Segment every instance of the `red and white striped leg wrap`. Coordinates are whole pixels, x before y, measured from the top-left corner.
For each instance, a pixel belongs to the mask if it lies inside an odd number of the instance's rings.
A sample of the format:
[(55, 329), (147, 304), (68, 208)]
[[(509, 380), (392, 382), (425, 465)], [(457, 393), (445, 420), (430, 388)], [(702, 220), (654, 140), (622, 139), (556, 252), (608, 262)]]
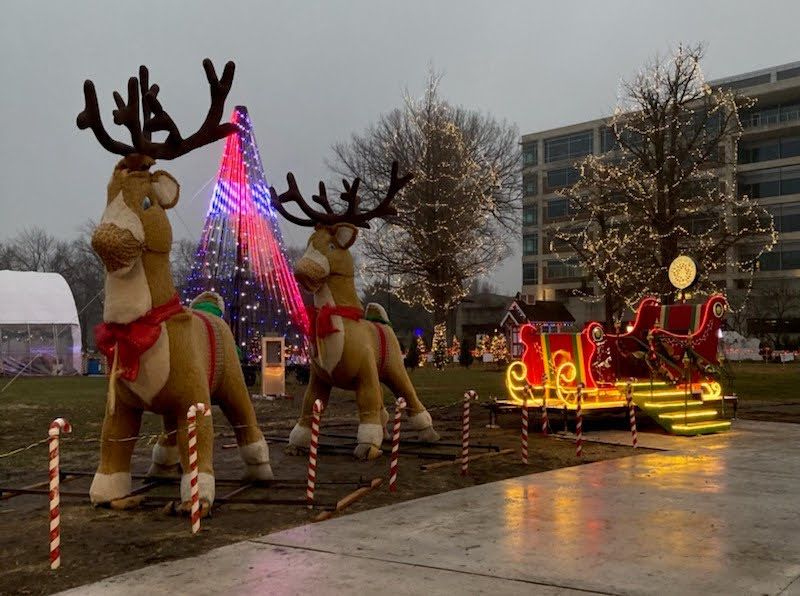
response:
[(60, 481), (59, 458), (59, 436), (61, 432), (68, 433), (72, 430), (70, 423), (62, 418), (57, 418), (50, 424), (48, 433), (49, 437), (49, 504), (50, 568), (55, 570), (60, 567), (61, 560), (60, 537), (60, 498), (59, 487)]
[(406, 401), (401, 397), (396, 400), (392, 439), (392, 445), (390, 465), (389, 490), (394, 493), (397, 489), (396, 485), (397, 479), (399, 452), (401, 419), (402, 412), (406, 405)]
[(521, 413), (522, 415), (522, 423), (521, 446), (521, 455), (522, 463), (528, 465), (528, 445), (529, 415), (527, 401), (522, 407)]
[(469, 442), (470, 420), (470, 400), (477, 400), (477, 393), (473, 390), (469, 390), (464, 394), (462, 424), (462, 443), (461, 466), (461, 475), (464, 476), (468, 474), (469, 458)]
[(637, 448), (638, 444), (638, 440), (636, 422), (635, 409), (635, 405), (632, 398), (632, 385), (629, 381), (627, 385), (626, 398), (629, 411), (629, 415), (632, 439), (632, 444), (633, 448)]
[(583, 440), (582, 435), (582, 394), (583, 384), (579, 383), (577, 387), (576, 398), (576, 457), (582, 457), (582, 444)]
[(189, 463), (190, 487), (191, 513), (191, 531), (193, 535), (200, 531), (200, 510), (198, 476), (197, 435), (197, 427), (196, 416), (198, 411), (204, 416), (209, 416), (212, 412), (202, 403), (198, 403), (190, 406), (187, 412), (188, 455)]
[(307, 474), (307, 482), (306, 499), (310, 509), (314, 501), (317, 464), (317, 457), (321, 414), (324, 407), (321, 399), (316, 399), (313, 405), (311, 424), (311, 437), (309, 447), (309, 458)]

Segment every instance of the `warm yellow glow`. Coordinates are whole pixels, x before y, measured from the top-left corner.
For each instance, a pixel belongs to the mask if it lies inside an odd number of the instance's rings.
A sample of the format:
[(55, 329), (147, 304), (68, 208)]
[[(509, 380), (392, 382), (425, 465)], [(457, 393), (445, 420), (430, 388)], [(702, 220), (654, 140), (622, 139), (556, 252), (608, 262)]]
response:
[(689, 400), (685, 401), (652, 402), (644, 402), (644, 409), (674, 409), (687, 407), (692, 408), (703, 407), (703, 402), (698, 400)]
[(700, 433), (715, 429), (720, 430), (729, 428), (731, 424), (729, 421), (712, 421), (714, 422), (702, 423), (680, 424), (674, 424), (671, 428), (673, 432), (693, 432)]
[(722, 390), (721, 385), (717, 382), (702, 382), (700, 386), (702, 394), (702, 399), (708, 401), (721, 399), (722, 395)]
[(707, 409), (697, 410), (695, 409), (690, 412), (685, 411), (683, 412), (678, 411), (660, 414), (659, 417), (670, 420), (692, 419), (696, 418), (711, 417), (713, 418), (717, 416), (717, 411), (712, 409)]
[(568, 394), (575, 394), (575, 388), (566, 387), (565, 384), (574, 382), (577, 377), (577, 370), (574, 364), (570, 361), (564, 361), (556, 369), (556, 389), (559, 399), (566, 402)]
[(524, 404), (526, 400), (530, 402), (531, 395), (529, 395), (527, 379), (527, 366), (521, 361), (513, 361), (507, 368), (505, 381), (508, 394), (513, 401), (519, 404)]

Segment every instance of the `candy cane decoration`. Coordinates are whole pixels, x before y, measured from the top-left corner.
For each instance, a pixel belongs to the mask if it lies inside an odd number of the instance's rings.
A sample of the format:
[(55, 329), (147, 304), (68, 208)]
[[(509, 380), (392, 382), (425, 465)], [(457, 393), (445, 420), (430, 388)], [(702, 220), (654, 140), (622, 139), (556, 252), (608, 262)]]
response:
[(59, 458), (59, 436), (61, 432), (70, 433), (72, 428), (69, 422), (63, 418), (57, 418), (50, 424), (48, 432), (49, 438), (49, 509), (50, 563), (50, 568), (54, 570), (59, 568), (61, 563), (60, 534), (60, 498), (59, 487), (60, 481)]
[(528, 464), (528, 437), (529, 415), (527, 401), (526, 399), (521, 410), (522, 418), (521, 452), (522, 463), (526, 465)]
[(576, 394), (576, 457), (582, 457), (582, 444), (583, 440), (582, 435), (582, 394), (583, 384), (578, 382)]
[(632, 445), (634, 449), (638, 447), (638, 442), (636, 422), (635, 411), (635, 404), (633, 403), (632, 394), (633, 391), (631, 382), (628, 382), (626, 390), (626, 398), (629, 411), (629, 416), (632, 439)]
[(546, 400), (547, 396), (545, 391), (542, 398), (541, 426), (542, 434), (546, 436), (548, 433), (549, 422), (548, 421), (547, 405)]
[(464, 476), (468, 474), (469, 458), (469, 440), (470, 418), (470, 400), (477, 400), (477, 393), (473, 390), (469, 390), (464, 394), (462, 424), (462, 444), (461, 467), (461, 475)]
[(397, 488), (396, 483), (397, 479), (399, 452), (401, 418), (402, 412), (406, 405), (406, 401), (400, 396), (396, 401), (392, 440), (392, 446), (390, 464), (389, 491), (396, 492)]
[(320, 422), (321, 414), (324, 408), (323, 403), (320, 399), (316, 399), (313, 405), (311, 424), (311, 438), (309, 448), (309, 458), (307, 474), (307, 485), (306, 498), (309, 508), (313, 506), (315, 487), (317, 462), (318, 440), (320, 429)]
[(188, 451), (190, 483), (191, 515), (191, 530), (192, 534), (198, 533), (200, 528), (200, 514), (198, 472), (197, 439), (197, 430), (196, 415), (198, 411), (204, 416), (209, 416), (212, 412), (202, 403), (198, 403), (190, 406), (187, 412), (188, 438)]

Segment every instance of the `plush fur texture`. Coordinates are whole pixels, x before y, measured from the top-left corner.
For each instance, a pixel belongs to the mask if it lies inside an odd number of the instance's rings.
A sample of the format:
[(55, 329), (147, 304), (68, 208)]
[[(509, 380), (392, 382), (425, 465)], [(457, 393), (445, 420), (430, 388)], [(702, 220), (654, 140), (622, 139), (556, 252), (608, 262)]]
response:
[(110, 474), (105, 474), (97, 472), (94, 477), (89, 490), (90, 499), (93, 505), (103, 504), (124, 497), (130, 493), (131, 489), (131, 476), (130, 472), (118, 472)]
[[(217, 371), (210, 371), (210, 341), (205, 322), (185, 311), (166, 320), (157, 343), (140, 357), (140, 376), (132, 383), (116, 382), (115, 408), (107, 408), (102, 430), (101, 455), (93, 503), (117, 497), (125, 482), (119, 479), (129, 476), (134, 441), (124, 440), (138, 435), (143, 409), (163, 415), (166, 435), (159, 440), (159, 448), (154, 453), (154, 469), (158, 471), (162, 457), (171, 463), (176, 450), (185, 473), (188, 469), (186, 413), (191, 404), (204, 403), (208, 409), (213, 398), (235, 429), (237, 444), (244, 449), (264, 442), (244, 380), (231, 330), (222, 318), (208, 315), (217, 347)], [(176, 293), (170, 268), (169, 253), (172, 241), (172, 230), (165, 210), (178, 202), (179, 185), (164, 171), (149, 173), (153, 159), (133, 154), (119, 161), (108, 187), (108, 205), (106, 222), (99, 226), (93, 244), (107, 268), (104, 318), (106, 322), (127, 323), (136, 320), (152, 308), (167, 303)], [(197, 429), (198, 463), (204, 494), (213, 502), (213, 429), (211, 417), (199, 416)], [(255, 475), (272, 474), (267, 462), (253, 463)], [(143, 237), (130, 217), (131, 213), (138, 219)], [(214, 373), (214, 387), (209, 387), (209, 372)], [(131, 256), (134, 241), (137, 252)]]
[(168, 466), (178, 465), (180, 461), (180, 456), (177, 446), (165, 445), (161, 445), (157, 443), (153, 446), (152, 457), (152, 462), (159, 465)]
[(269, 461), (269, 449), (266, 441), (262, 439), (258, 442), (240, 447), (240, 455), (247, 468), (247, 478), (254, 480), (264, 481), (273, 479), (273, 475)]
[[(419, 399), (406, 371), (397, 338), (389, 325), (381, 325), (386, 344), (385, 361), (380, 371), (381, 350), (379, 336), (375, 328), (376, 323), (365, 320), (354, 320), (334, 315), (330, 318), (336, 332), (322, 338), (317, 337), (315, 354), (311, 363), (311, 375), (304, 399), (301, 417), (290, 436), (290, 445), (304, 448), (308, 446), (308, 430), (314, 401), (321, 398), (326, 404), (333, 387), (355, 390), (359, 414), (359, 444), (354, 452), (357, 457), (373, 457), (382, 441), (387, 418), (382, 396), (381, 383), (386, 384), (396, 396), (404, 397), (408, 405), (409, 415), (420, 415), (418, 424), (427, 423), (426, 440), (435, 440), (439, 436), (433, 429), (431, 419)], [(314, 304), (318, 309), (325, 305), (363, 308), (355, 290), (353, 259), (348, 249), (357, 238), (358, 229), (348, 223), (333, 226), (317, 225), (309, 240), (306, 252), (295, 266), (295, 277), (306, 290), (314, 293)], [(385, 311), (370, 304), (371, 310), (385, 317)]]
[[(198, 476), (199, 498), (206, 501), (209, 505), (213, 504), (215, 497), (215, 479), (213, 475), (205, 472), (200, 472)], [(184, 474), (181, 478), (180, 492), (182, 502), (186, 503), (191, 501), (190, 478), (190, 474)]]

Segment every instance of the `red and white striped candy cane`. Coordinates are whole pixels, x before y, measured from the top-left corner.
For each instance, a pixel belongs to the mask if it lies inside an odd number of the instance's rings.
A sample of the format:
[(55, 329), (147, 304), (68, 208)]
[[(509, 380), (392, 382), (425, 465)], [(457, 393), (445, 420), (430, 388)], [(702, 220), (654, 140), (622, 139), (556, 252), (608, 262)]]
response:
[(542, 435), (548, 435), (548, 430), (549, 426), (547, 409), (546, 396), (546, 390), (542, 398), (541, 424)]
[(324, 408), (322, 400), (316, 399), (313, 406), (311, 421), (311, 436), (309, 448), (309, 457), (307, 475), (307, 485), (306, 498), (309, 508), (313, 505), (315, 488), (317, 461), (318, 444), (320, 428), (320, 422), (321, 414)]
[(528, 439), (529, 415), (527, 401), (526, 399), (521, 409), (522, 419), (521, 448), (521, 455), (522, 463), (526, 465), (528, 464)]
[(469, 441), (470, 419), (470, 401), (478, 399), (477, 393), (473, 390), (469, 390), (464, 394), (462, 424), (462, 444), (461, 467), (461, 476), (467, 475), (469, 463)]
[(582, 457), (582, 444), (583, 440), (582, 435), (582, 396), (583, 384), (578, 382), (576, 394), (576, 457)]
[(209, 416), (212, 412), (202, 403), (198, 403), (190, 406), (187, 412), (188, 455), (189, 463), (191, 511), (191, 531), (193, 535), (200, 531), (200, 511), (199, 496), (198, 473), (197, 438), (197, 427), (196, 416), (198, 411), (204, 416)]
[(629, 411), (629, 416), (631, 431), (633, 448), (638, 448), (638, 442), (636, 422), (635, 411), (635, 405), (632, 398), (632, 394), (633, 390), (631, 382), (628, 382), (626, 390), (626, 398)]
[(397, 479), (399, 452), (400, 437), (401, 417), (403, 409), (406, 407), (406, 401), (401, 397), (396, 400), (392, 439), (392, 446), (390, 464), (389, 491), (394, 492), (397, 490), (396, 483)]
[(69, 422), (63, 418), (57, 418), (50, 424), (48, 432), (49, 438), (49, 512), (50, 560), (50, 569), (58, 569), (61, 563), (60, 534), (60, 496), (59, 487), (60, 481), (59, 458), (59, 436), (61, 432), (70, 433), (72, 428)]

